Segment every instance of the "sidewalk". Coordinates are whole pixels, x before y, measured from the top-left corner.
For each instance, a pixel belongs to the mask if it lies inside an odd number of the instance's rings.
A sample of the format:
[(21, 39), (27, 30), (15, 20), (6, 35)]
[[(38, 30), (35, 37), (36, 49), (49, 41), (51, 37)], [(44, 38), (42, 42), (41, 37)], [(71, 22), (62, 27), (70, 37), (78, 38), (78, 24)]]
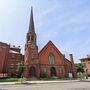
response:
[[(23, 81), (23, 84), (41, 84), (54, 83), (67, 83), (78, 82), (82, 81), (81, 82), (85, 81), (83, 82), (90, 82), (90, 77), (89, 79), (81, 80), (53, 80), (49, 81), (51, 80), (47, 81), (42, 80), (44, 81), (40, 80), (36, 81)], [(0, 82), (0, 85), (15, 85), (20, 84), (20, 82)]]
[(67, 83), (74, 82), (78, 82), (80, 80), (55, 80), (51, 81), (26, 81), (26, 83), (35, 84), (40, 84), (53, 83)]
[[(75, 82), (79, 82), (81, 80), (54, 80), (52, 81), (24, 81), (23, 84), (40, 84), (53, 83), (68, 83)], [(0, 82), (0, 85), (15, 85), (19, 84), (19, 82)]]

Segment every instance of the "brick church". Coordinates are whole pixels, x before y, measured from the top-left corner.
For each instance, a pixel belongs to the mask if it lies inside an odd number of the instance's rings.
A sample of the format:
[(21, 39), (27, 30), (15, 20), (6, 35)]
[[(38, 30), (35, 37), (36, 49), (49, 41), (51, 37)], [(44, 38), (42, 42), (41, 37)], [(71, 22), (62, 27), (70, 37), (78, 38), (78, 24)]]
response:
[(5, 76), (18, 75), (17, 66), (18, 63), (22, 61), (24, 61), (29, 65), (25, 68), (24, 75), (24, 76), (29, 78), (32, 77), (49, 77), (53, 76), (58, 77), (68, 77), (70, 76), (75, 77), (75, 73), (74, 64), (73, 56), (74, 55), (70, 54), (70, 60), (69, 60), (64, 56), (66, 55), (63, 55), (53, 43), (54, 42), (50, 41), (42, 48), (40, 52), (38, 52), (37, 37), (36, 33), (35, 32), (34, 22), (33, 17), (33, 11), (31, 7), (31, 12), (29, 28), (26, 36), (25, 53), (23, 56), (20, 51), (20, 47), (14, 47), (16, 46), (10, 47), (12, 46), (5, 43), (0, 42), (0, 75), (1, 77), (3, 73)]
[(46, 77), (56, 76), (57, 77), (68, 77), (70, 73), (73, 77), (75, 75), (74, 70), (74, 65), (73, 56), (74, 55), (70, 54), (70, 60), (66, 59), (65, 56), (66, 55), (63, 55), (53, 43), (54, 42), (50, 41), (42, 48), (40, 52), (38, 52), (37, 37), (35, 31), (33, 16), (33, 11), (31, 7), (31, 13), (30, 20), (29, 29), (26, 36), (25, 52), (24, 59), (27, 64), (28, 62), (28, 68), (26, 68), (25, 73), (24, 73), (26, 77), (31, 77), (33, 76), (38, 77), (42, 76), (41, 77), (47, 76)]

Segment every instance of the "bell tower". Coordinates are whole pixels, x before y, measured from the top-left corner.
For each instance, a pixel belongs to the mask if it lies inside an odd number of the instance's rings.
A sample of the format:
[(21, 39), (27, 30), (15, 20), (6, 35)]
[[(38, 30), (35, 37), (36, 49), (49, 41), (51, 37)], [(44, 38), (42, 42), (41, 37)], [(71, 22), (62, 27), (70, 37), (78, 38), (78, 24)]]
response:
[(26, 50), (29, 43), (31, 47), (36, 46), (37, 46), (36, 43), (36, 36), (34, 24), (33, 15), (33, 10), (31, 6), (31, 14), (30, 18), (29, 29), (27, 33), (26, 40), (26, 44), (25, 48)]
[[(28, 74), (27, 74), (27, 77), (30, 77), (30, 76), (37, 76), (38, 77), (39, 76), (39, 71), (38, 71), (39, 70), (39, 60), (38, 60), (38, 46), (37, 45), (36, 39), (38, 38), (36, 37), (36, 33), (35, 34), (34, 19), (33, 19), (33, 8), (31, 7), (30, 23), (29, 23), (29, 29), (26, 36), (26, 44), (25, 44), (25, 55), (24, 55), (24, 59), (26, 63), (28, 63)], [(38, 74), (36, 75), (36, 73), (38, 72)], [(33, 67), (33, 69), (31, 69)], [(30, 70), (31, 69), (31, 70)], [(32, 71), (31, 71), (32, 70)]]

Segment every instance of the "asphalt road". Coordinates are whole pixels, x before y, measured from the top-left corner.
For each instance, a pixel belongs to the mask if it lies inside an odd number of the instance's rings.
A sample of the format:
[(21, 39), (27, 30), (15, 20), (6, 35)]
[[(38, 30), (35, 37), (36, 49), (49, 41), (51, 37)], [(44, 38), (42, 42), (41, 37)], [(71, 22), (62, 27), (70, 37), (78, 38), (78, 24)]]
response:
[(90, 90), (90, 82), (72, 82), (68, 83), (56, 83), (42, 84), (38, 84), (24, 85), (2, 85), (0, 86), (0, 90)]

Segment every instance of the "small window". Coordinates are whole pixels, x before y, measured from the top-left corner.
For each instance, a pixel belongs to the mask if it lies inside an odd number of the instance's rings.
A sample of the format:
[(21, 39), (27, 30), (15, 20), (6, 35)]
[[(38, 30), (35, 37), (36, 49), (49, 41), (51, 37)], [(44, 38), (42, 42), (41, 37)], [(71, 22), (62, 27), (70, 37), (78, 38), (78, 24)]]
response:
[(60, 65), (59, 72), (62, 73), (63, 73), (63, 68), (65, 67), (61, 66)]
[(27, 42), (30, 41), (30, 34), (28, 32), (27, 37)]
[(16, 72), (18, 72), (18, 69), (16, 69)]
[(16, 65), (17, 68), (18, 64), (18, 62)]
[(20, 59), (20, 53), (19, 55), (18, 53), (17, 58), (16, 60), (19, 61)]
[(11, 57), (13, 60), (15, 58), (15, 54), (12, 54)]
[(90, 64), (90, 62), (87, 63)]
[(35, 56), (34, 58), (34, 53), (32, 51), (31, 55), (31, 59), (34, 60)]
[(55, 64), (55, 58), (53, 54), (51, 52), (49, 55), (49, 60), (50, 64)]
[(34, 37), (32, 35), (31, 40), (32, 43), (34, 41)]
[(84, 66), (86, 66), (86, 63), (83, 63)]
[(90, 58), (87, 60), (90, 61)]
[(14, 68), (14, 64), (10, 64), (10, 68), (13, 69)]
[(13, 62), (12, 64), (9, 65), (14, 66)]
[(43, 72), (46, 73), (47, 71), (47, 69), (45, 68), (43, 68)]

